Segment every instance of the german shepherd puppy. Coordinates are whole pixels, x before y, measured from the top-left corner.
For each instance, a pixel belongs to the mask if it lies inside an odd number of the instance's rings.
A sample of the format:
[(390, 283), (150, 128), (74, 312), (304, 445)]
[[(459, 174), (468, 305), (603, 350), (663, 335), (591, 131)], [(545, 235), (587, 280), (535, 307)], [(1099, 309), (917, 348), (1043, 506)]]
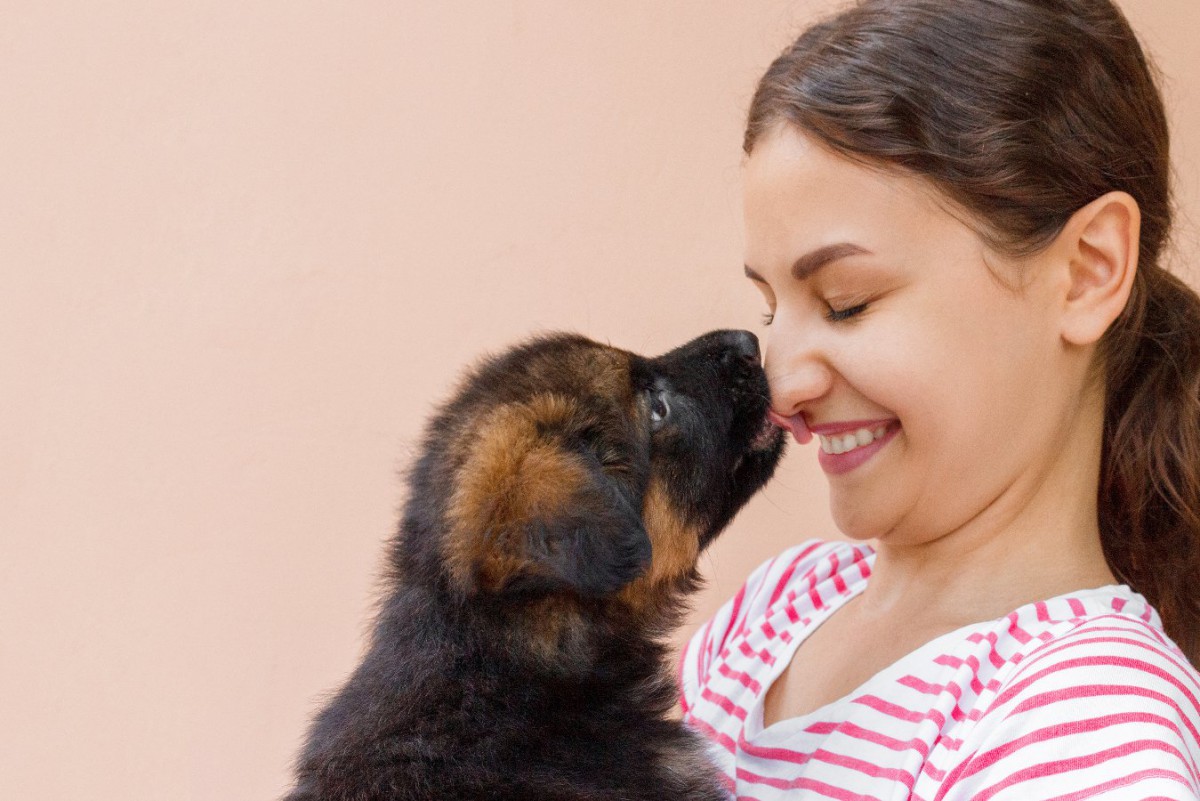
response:
[(670, 716), (678, 693), (664, 638), (681, 617), (684, 597), (698, 586), (697, 556), (769, 478), (784, 448), (783, 431), (767, 421), (768, 389), (753, 333), (717, 330), (653, 359), (568, 334), (542, 336), (480, 364), (428, 424), (398, 535), (390, 546), (388, 584), (365, 659), (314, 722), (297, 764), (297, 781), (288, 801), (386, 801), (436, 799), (510, 801), (724, 800), (701, 741)]

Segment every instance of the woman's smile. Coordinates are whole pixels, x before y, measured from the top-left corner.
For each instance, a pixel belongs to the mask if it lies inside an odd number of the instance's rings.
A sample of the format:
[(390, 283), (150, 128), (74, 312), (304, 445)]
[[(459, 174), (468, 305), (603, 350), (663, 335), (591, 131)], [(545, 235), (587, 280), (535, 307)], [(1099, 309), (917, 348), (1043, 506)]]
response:
[(820, 442), (819, 464), (827, 474), (837, 475), (851, 471), (868, 461), (885, 447), (901, 429), (899, 422), (894, 420), (859, 423), (838, 423), (809, 426)]

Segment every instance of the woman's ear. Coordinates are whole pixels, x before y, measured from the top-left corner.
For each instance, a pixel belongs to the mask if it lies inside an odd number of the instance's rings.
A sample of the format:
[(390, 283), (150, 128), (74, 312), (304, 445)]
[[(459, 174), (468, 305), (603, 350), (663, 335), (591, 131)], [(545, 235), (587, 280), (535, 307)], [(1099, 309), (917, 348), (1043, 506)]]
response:
[(1127, 193), (1114, 191), (1100, 197), (1078, 210), (1057, 237), (1054, 248), (1063, 259), (1063, 284), (1061, 333), (1064, 340), (1075, 345), (1088, 345), (1097, 342), (1126, 306), (1138, 264), (1141, 215), (1137, 201)]

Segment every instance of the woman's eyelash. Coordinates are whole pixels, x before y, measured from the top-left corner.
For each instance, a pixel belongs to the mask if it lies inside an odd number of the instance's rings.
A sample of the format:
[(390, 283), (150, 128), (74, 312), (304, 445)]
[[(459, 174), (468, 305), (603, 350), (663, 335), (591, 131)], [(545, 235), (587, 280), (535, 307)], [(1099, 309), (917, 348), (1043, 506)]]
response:
[(846, 320), (855, 316), (866, 310), (868, 303), (862, 303), (857, 305), (843, 309), (829, 309), (826, 315), (827, 319), (833, 322), (838, 322)]
[[(826, 318), (832, 322), (839, 322), (847, 320), (861, 313), (867, 309), (868, 303), (861, 303), (861, 304), (843, 309), (830, 309), (826, 314)], [(773, 323), (774, 317), (773, 313), (770, 312), (762, 314), (762, 325), (769, 326)]]

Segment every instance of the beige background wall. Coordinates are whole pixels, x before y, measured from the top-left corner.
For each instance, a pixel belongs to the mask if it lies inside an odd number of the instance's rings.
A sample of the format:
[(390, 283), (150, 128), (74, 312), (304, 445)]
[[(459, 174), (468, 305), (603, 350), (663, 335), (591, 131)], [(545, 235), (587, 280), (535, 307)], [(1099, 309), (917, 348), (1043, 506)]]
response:
[[(560, 2), (346, 2), (214, 0), (206, 3), (0, 2), (0, 717), (0, 799), (266, 799), (280, 795), (309, 714), (355, 663), (367, 624), (381, 550), (403, 498), (400, 480), (424, 417), (467, 361), (538, 329), (571, 328), (640, 352), (659, 352), (713, 327), (757, 327), (762, 302), (740, 273), (739, 142), (743, 114), (757, 74), (822, 3), (799, 0)], [(801, 537), (834, 535), (811, 446), (795, 450), (774, 481), (704, 560), (711, 581), (695, 619), (711, 611), (762, 558)], [(1177, 135), (1181, 206), (1194, 218), (1198, 195), (1200, 57), (1193, 46), (1200, 16), (1193, 0), (1128, 0), (1126, 7), (1167, 73)], [(1196, 252), (1191, 222), (1183, 228), (1185, 249)]]

